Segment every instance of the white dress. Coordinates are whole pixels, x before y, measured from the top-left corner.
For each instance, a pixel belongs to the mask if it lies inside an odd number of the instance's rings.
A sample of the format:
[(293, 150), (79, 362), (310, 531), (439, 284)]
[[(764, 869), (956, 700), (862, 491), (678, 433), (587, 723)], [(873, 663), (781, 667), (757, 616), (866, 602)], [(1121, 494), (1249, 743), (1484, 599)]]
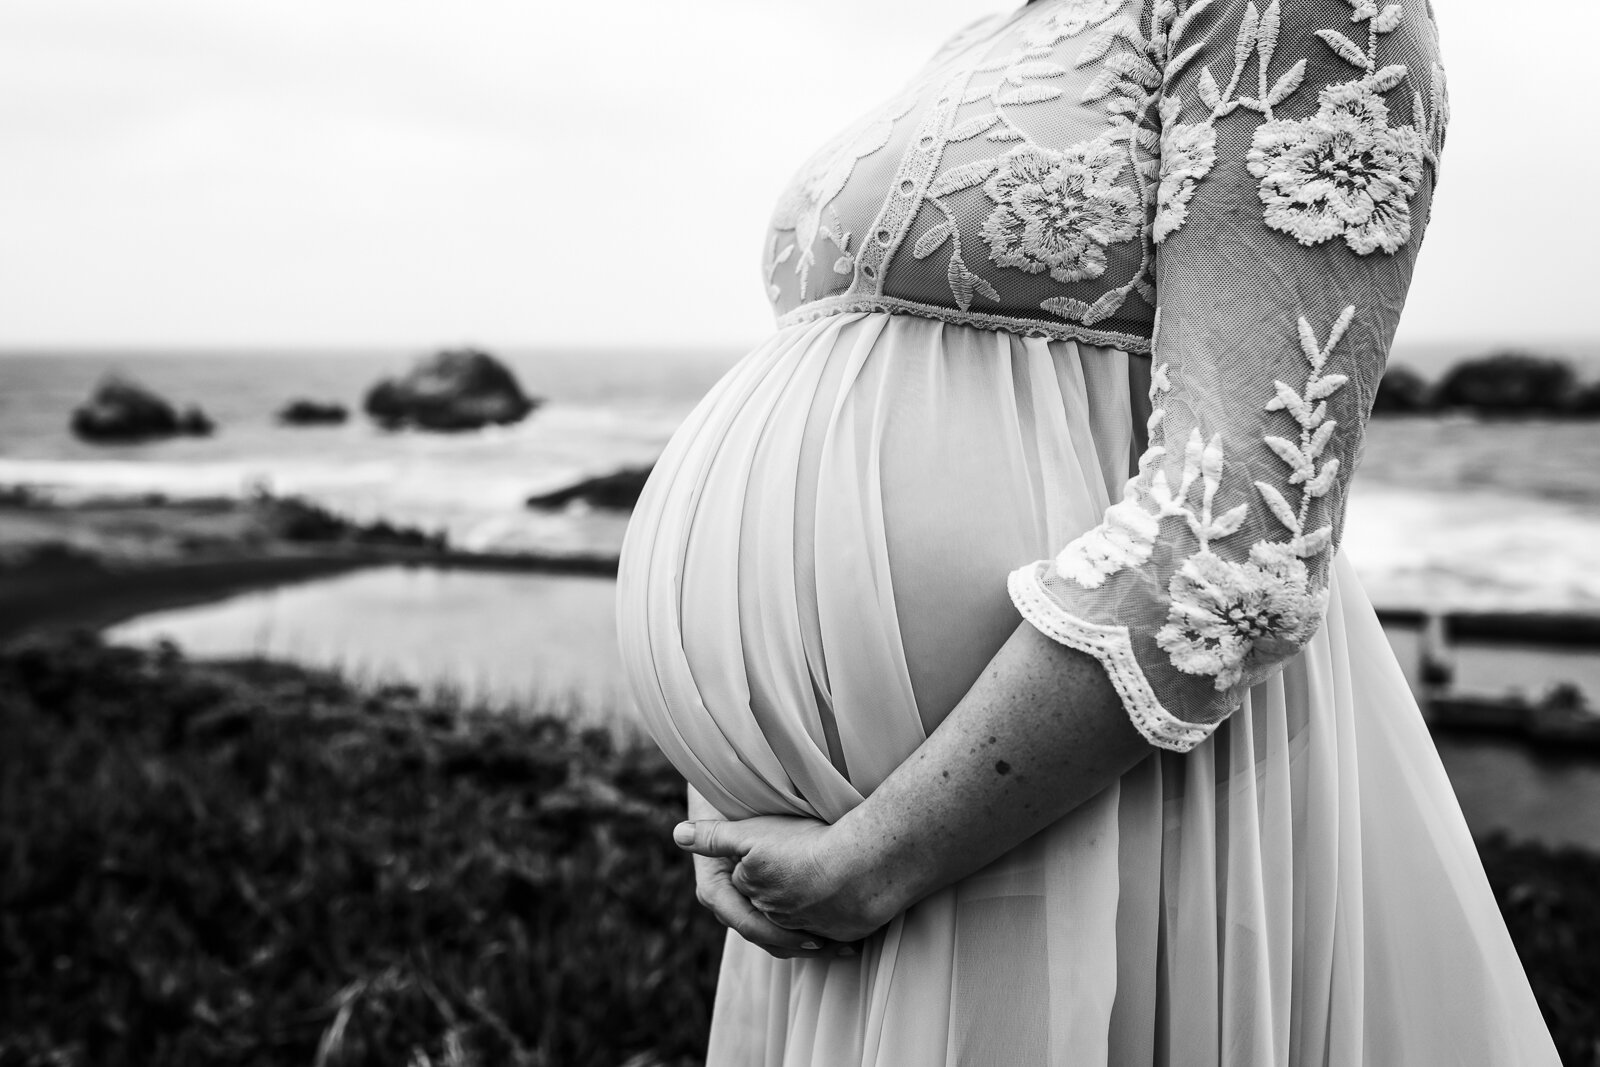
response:
[(924, 1067), (935, 1064), (1556, 1064), (1556, 1055), (1415, 702), (1363, 590), (1337, 548), (1350, 473), (1427, 218), (1446, 114), (1432, 18), (1417, 2), (1376, 9), (1340, 0), (1156, 2), (1041, 0), (961, 31), (902, 92), (851, 128), (804, 168), (775, 216), (764, 271), (780, 329), (723, 376), (670, 440), (642, 493), (624, 540), (618, 586), (619, 637), (629, 680), (651, 734), (689, 782), (730, 819), (772, 812), (837, 820), (935, 730), (1021, 620), (1102, 661), (1153, 753), (1117, 784), (987, 868), (925, 899), (868, 940), (859, 958), (778, 960), (729, 933), (713, 1019), (708, 1065)]

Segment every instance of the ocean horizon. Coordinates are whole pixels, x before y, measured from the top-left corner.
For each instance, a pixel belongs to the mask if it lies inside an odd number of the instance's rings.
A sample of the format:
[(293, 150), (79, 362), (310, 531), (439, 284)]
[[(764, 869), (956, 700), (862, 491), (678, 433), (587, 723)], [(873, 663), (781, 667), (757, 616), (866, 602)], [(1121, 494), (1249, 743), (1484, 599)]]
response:
[[(379, 378), (403, 371), (420, 352), (396, 348), (352, 350), (0, 351), (0, 487), (26, 487), (60, 500), (156, 494), (173, 500), (240, 496), (259, 491), (303, 497), (360, 523), (382, 520), (444, 534), (461, 551), (616, 553), (628, 513), (575, 505), (553, 511), (526, 508), (526, 498), (623, 467), (649, 465), (696, 402), (744, 354), (737, 349), (509, 349), (495, 353), (544, 404), (520, 424), (449, 434), (382, 430), (361, 414), (362, 395)], [(1553, 419), (1497, 421), (1456, 414), (1372, 419), (1348, 510), (1344, 547), (1378, 605), (1424, 609), (1600, 611), (1600, 423)], [(114, 446), (85, 443), (71, 435), (68, 418), (103, 374), (126, 373), (179, 405), (197, 404), (218, 423), (214, 435)], [(1397, 347), (1391, 362), (1434, 378), (1452, 363), (1493, 348), (1432, 343)], [(351, 408), (351, 420), (338, 426), (284, 427), (274, 413), (293, 398), (340, 402)], [(1600, 374), (1600, 342), (1529, 347), (1568, 360), (1585, 379)]]

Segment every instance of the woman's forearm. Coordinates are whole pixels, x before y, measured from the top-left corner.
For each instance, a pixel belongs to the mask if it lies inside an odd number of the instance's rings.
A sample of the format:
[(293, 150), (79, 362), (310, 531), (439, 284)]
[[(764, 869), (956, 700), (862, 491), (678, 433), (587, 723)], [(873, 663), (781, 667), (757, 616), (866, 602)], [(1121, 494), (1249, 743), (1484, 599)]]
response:
[(885, 921), (936, 890), (983, 867), (1100, 792), (1153, 750), (1129, 719), (1101, 664), (1092, 657), (1060, 644), (1023, 621), (966, 694), (928, 739), (862, 803), (838, 821), (827, 835), (821, 858), (858, 882), (865, 907)]

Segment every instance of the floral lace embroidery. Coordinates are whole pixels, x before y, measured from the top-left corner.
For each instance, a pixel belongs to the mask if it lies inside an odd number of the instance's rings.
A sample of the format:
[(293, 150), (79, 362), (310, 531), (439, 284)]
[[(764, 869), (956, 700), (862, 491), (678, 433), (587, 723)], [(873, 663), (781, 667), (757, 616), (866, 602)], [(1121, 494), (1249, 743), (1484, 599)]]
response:
[[(1325, 87), (1319, 95), (1319, 112), (1304, 120), (1276, 119), (1272, 110), (1299, 90), (1307, 63), (1300, 58), (1268, 85), (1281, 22), (1279, 0), (1272, 0), (1263, 11), (1248, 3), (1236, 39), (1233, 69), (1224, 89), (1208, 66), (1202, 69), (1195, 90), (1209, 112), (1199, 123), (1180, 123), (1185, 101), (1175, 95), (1162, 98), (1162, 157), (1153, 238), (1158, 244), (1184, 225), (1195, 188), (1215, 164), (1215, 121), (1239, 108), (1256, 111), (1265, 118), (1254, 134), (1246, 165), (1258, 181), (1266, 225), (1310, 246), (1341, 235), (1355, 253), (1396, 252), (1410, 238), (1410, 199), (1418, 189), (1424, 161), (1437, 165), (1447, 110), (1442, 68), (1433, 63), (1428, 107), (1418, 89), (1413, 95), (1413, 117), (1424, 126), (1390, 126), (1383, 94), (1397, 87), (1408, 75), (1406, 64), (1377, 65), (1378, 39), (1398, 27), (1404, 14), (1399, 3), (1379, 8), (1369, 0), (1352, 0), (1352, 22), (1368, 24), (1365, 50), (1336, 29), (1319, 29), (1315, 34), (1338, 56), (1363, 72), (1354, 80)], [(1256, 96), (1237, 95), (1253, 55), (1256, 61)], [(1175, 21), (1169, 37), (1175, 42), (1204, 3), (1197, 3)], [(1181, 51), (1166, 72), (1168, 83), (1199, 45)]]
[(1114, 184), (1127, 163), (1115, 146), (1105, 139), (1096, 139), (1058, 153), (1027, 144), (1009, 152), (984, 189), (997, 206), (979, 231), (989, 243), (993, 262), (1035, 274), (1047, 269), (1056, 281), (1070, 282), (1099, 277), (1106, 268), (1104, 245), (1131, 240), (1138, 234), (1142, 219), (1133, 192)]
[[(1334, 536), (1330, 524), (1309, 528), (1313, 503), (1333, 490), (1340, 465), (1337, 457), (1321, 462), (1338, 422), (1327, 417), (1327, 399), (1346, 384), (1349, 376), (1322, 371), (1351, 321), (1356, 308), (1346, 307), (1331, 327), (1326, 344), (1319, 345), (1306, 318), (1297, 320), (1301, 349), (1311, 368), (1301, 390), (1278, 381), (1264, 411), (1286, 411), (1300, 428), (1299, 441), (1268, 434), (1262, 440), (1291, 470), (1287, 484), (1300, 487), (1297, 507), (1277, 488), (1261, 480), (1254, 484), (1272, 514), (1291, 536), (1286, 541), (1256, 541), (1244, 562), (1228, 561), (1212, 551), (1211, 542), (1234, 535), (1248, 518), (1249, 504), (1244, 502), (1219, 515), (1212, 510), (1226, 461), (1220, 432), (1206, 439), (1198, 426), (1190, 432), (1178, 486), (1174, 490), (1163, 469), (1154, 471), (1148, 491), (1159, 512), (1153, 517), (1137, 504), (1131, 484), (1125, 500), (1109, 509), (1103, 523), (1066, 546), (1055, 560), (1059, 574), (1086, 588), (1098, 588), (1112, 573), (1148, 560), (1159, 533), (1160, 518), (1182, 518), (1199, 545), (1169, 580), (1169, 616), (1154, 638), (1177, 669), (1190, 674), (1214, 676), (1219, 693), (1254, 677), (1262, 666), (1275, 663), (1310, 637), (1326, 608), (1326, 588), (1313, 588), (1305, 561), (1326, 552)], [(1158, 401), (1170, 388), (1168, 363), (1152, 371), (1150, 427), (1152, 442), (1166, 413)], [(1139, 462), (1144, 474), (1167, 450), (1154, 442)]]

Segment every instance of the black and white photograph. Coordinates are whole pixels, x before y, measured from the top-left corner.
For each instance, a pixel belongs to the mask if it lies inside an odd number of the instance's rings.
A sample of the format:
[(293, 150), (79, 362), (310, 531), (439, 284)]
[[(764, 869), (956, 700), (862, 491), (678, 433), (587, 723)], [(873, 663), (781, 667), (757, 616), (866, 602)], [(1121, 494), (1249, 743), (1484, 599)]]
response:
[(465, 0), (6, 0), (0, 22), (0, 1067), (1600, 1067), (1600, 286), (1593, 50), (1600, 10), (1589, 0), (1520, 7), (1477, 0)]

